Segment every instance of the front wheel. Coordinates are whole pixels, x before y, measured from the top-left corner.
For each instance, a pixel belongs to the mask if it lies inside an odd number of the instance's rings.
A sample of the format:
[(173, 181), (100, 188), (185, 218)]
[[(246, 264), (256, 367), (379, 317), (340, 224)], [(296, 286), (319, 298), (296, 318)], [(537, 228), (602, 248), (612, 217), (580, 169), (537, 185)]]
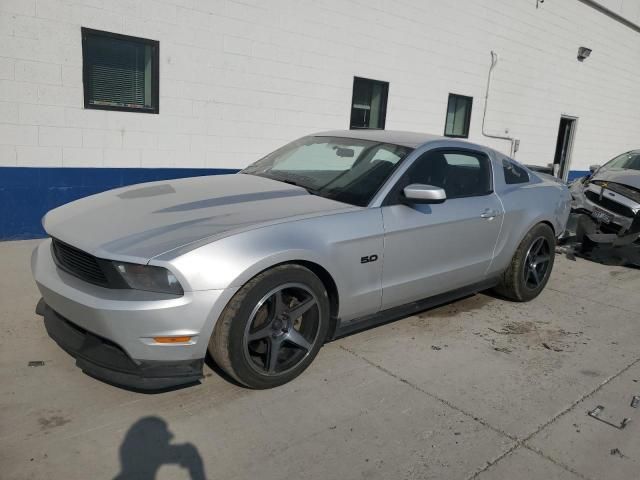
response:
[(270, 388), (286, 383), (300, 374), (312, 362), (326, 338), (329, 325), (329, 303), (326, 290), (319, 278), (306, 268), (298, 265), (281, 265), (257, 275), (238, 291), (224, 310), (217, 324), (209, 344), (209, 351), (216, 363), (229, 375), (246, 386), (259, 389)]
[(509, 266), (503, 275), (501, 282), (495, 289), (497, 293), (511, 300), (522, 302), (532, 300), (540, 294), (548, 282), (554, 264), (556, 240), (552, 229), (546, 224), (538, 224), (527, 233), (515, 253)]

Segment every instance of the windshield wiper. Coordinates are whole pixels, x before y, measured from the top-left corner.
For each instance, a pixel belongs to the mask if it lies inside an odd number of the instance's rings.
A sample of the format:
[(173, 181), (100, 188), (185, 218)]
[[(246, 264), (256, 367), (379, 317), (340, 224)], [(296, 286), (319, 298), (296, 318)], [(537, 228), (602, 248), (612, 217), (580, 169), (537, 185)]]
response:
[(310, 194), (313, 195), (319, 195), (318, 191), (306, 186), (292, 180), (288, 179), (277, 178), (277, 180), (288, 184), (303, 188), (304, 189)]

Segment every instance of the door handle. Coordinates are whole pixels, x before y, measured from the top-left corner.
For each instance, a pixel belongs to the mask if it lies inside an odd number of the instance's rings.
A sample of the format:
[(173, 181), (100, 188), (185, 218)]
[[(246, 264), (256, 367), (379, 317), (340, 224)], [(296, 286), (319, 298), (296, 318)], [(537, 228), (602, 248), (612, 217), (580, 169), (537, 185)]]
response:
[(493, 209), (487, 208), (481, 213), (480, 217), (483, 218), (491, 219), (497, 216), (499, 212)]

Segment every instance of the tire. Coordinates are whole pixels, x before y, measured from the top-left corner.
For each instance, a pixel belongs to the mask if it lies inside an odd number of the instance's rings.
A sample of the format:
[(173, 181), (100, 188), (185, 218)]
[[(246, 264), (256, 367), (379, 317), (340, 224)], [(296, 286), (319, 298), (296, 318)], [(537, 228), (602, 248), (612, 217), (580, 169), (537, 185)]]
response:
[[(508, 267), (503, 274), (501, 282), (494, 290), (500, 295), (514, 301), (523, 302), (529, 301), (535, 298), (542, 292), (548, 281), (554, 265), (556, 240), (553, 230), (546, 224), (540, 223), (533, 227), (525, 236), (518, 247)], [(539, 254), (535, 256), (535, 250), (541, 246)]]
[(259, 274), (243, 286), (234, 296), (221, 314), (209, 343), (208, 350), (217, 365), (233, 378), (245, 386), (256, 389), (272, 388), (287, 383), (299, 375), (310, 365), (327, 337), (330, 316), (329, 299), (323, 283), (318, 277), (305, 267), (292, 263), (275, 267)]

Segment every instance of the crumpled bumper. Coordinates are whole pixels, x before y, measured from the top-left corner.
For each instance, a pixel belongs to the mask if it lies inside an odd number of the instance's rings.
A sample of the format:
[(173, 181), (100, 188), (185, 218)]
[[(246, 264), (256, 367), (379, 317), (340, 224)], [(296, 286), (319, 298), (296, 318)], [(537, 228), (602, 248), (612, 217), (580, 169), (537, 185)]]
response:
[[(623, 215), (607, 207), (607, 202), (597, 203), (589, 199), (585, 194), (584, 185), (579, 179), (570, 185), (570, 192), (572, 196), (572, 220), (570, 220), (568, 229), (573, 229), (576, 236), (580, 239), (586, 236), (592, 241), (598, 243), (610, 243), (614, 245), (623, 245), (632, 243), (640, 238), (640, 212), (633, 214), (629, 208), (630, 215)], [(607, 218), (607, 222), (602, 220), (602, 211)], [(626, 199), (622, 199), (627, 203), (632, 201)], [(619, 197), (613, 193), (609, 194)], [(604, 192), (609, 193), (605, 188)]]
[(202, 378), (203, 359), (179, 361), (144, 361), (134, 362), (121, 347), (110, 341), (95, 335), (74, 324), (61, 316), (45, 304), (39, 307), (44, 315), (44, 324), (49, 335), (62, 348), (76, 359), (76, 365), (87, 374), (104, 381), (120, 386), (141, 390), (156, 390), (194, 383)]
[[(115, 384), (141, 389), (160, 389), (175, 385), (193, 382), (200, 378), (203, 362), (211, 335), (220, 314), (237, 288), (218, 290), (188, 291), (179, 296), (125, 289), (109, 289), (88, 283), (59, 269), (53, 260), (51, 252), (51, 240), (45, 240), (35, 250), (32, 257), (33, 275), (46, 307), (40, 306), (45, 318), (45, 325), (50, 336), (77, 359), (77, 365), (87, 373)], [(155, 337), (187, 336), (191, 339), (183, 343), (156, 343)]]

